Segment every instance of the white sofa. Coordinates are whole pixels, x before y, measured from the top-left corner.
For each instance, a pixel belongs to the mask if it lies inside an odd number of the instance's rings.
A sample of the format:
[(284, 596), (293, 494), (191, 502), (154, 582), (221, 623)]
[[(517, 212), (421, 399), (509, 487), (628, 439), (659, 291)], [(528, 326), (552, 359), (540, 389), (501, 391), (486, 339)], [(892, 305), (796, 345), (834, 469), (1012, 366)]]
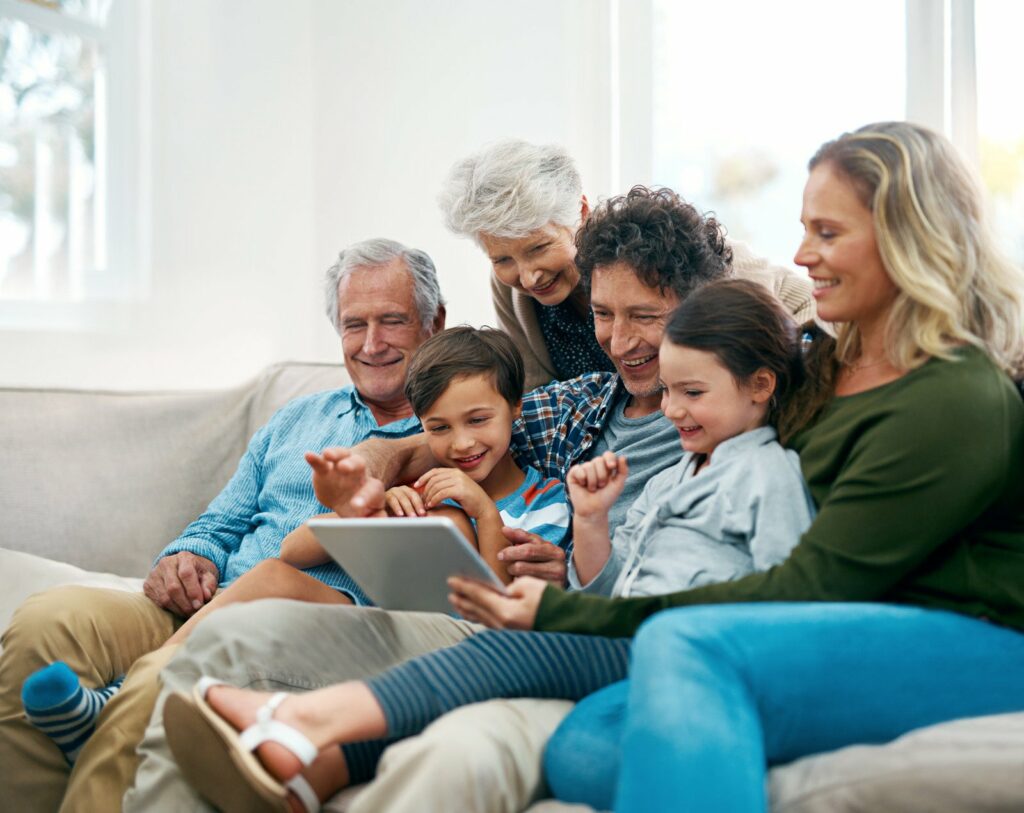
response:
[[(5, 627), (12, 612), (29, 594), (60, 584), (79, 583), (138, 590), (155, 554), (204, 508), (230, 477), (252, 433), (281, 405), (296, 395), (343, 385), (348, 379), (338, 365), (284, 363), (273, 366), (244, 386), (215, 392), (161, 393), (122, 393), (0, 388), (0, 628)], [(960, 721), (919, 731), (883, 747), (856, 747), (805, 759), (771, 771), (770, 791), (774, 813), (841, 813), (845, 811), (975, 811), (982, 813), (1024, 810), (1024, 714)], [(570, 810), (554, 803), (541, 803), (532, 810)], [(331, 810), (343, 810), (343, 798), (331, 803)]]

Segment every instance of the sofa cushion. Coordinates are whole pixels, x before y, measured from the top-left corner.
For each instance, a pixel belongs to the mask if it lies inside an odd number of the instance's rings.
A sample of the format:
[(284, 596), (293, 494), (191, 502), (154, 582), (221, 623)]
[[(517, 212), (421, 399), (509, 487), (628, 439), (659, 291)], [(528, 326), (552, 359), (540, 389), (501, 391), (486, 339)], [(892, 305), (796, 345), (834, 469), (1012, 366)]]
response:
[(10, 618), (21, 603), (31, 595), (60, 585), (73, 584), (94, 587), (141, 591), (143, 579), (128, 578), (108, 573), (87, 571), (72, 565), (47, 559), (23, 552), (0, 548), (0, 631), (7, 628)]
[[(890, 743), (876, 746), (852, 746), (829, 753), (811, 756), (771, 770), (769, 779), (770, 809), (773, 813), (960, 813), (1018, 813), (1024, 809), (1024, 712), (958, 720), (913, 731)], [(576, 813), (590, 808), (547, 800), (531, 807), (527, 813)]]
[(347, 376), (340, 365), (287, 363), (273, 366), (243, 386), (216, 392), (164, 393), (99, 392), (35, 389), (0, 389), (0, 446), (5, 452), (0, 474), (0, 547), (28, 552), (95, 570), (134, 576), (146, 575), (156, 554), (200, 514), (232, 475), (251, 435), (280, 406), (295, 396), (345, 385)]
[(876, 813), (883, 810), (904, 813), (1007, 813), (1024, 810), (1024, 714), (1017, 713), (959, 720), (914, 731), (890, 743), (876, 746), (855, 746), (805, 758), (771, 771), (770, 783), (771, 809), (774, 813)]
[(289, 362), (284, 362), (265, 368), (256, 379), (248, 384), (253, 393), (244, 434), (247, 441), (282, 406), (294, 398), (315, 392), (340, 388), (349, 384), (350, 380), (344, 366), (340, 364)]

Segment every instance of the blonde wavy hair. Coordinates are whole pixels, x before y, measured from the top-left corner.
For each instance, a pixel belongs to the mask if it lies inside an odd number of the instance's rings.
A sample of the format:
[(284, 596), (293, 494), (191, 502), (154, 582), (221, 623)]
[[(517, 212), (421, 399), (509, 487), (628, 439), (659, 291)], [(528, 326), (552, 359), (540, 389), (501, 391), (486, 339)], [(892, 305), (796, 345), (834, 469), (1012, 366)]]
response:
[[(850, 181), (873, 216), (876, 241), (885, 269), (899, 291), (888, 318), (886, 341), (890, 362), (901, 369), (915, 369), (932, 356), (951, 360), (955, 347), (968, 343), (984, 350), (997, 364), (1017, 379), (1024, 373), (1024, 272), (1001, 253), (989, 228), (977, 177), (947, 139), (929, 129), (906, 122), (873, 123), (823, 145), (809, 162), (809, 169), (826, 164)], [(860, 337), (855, 325), (843, 324), (837, 330), (836, 358), (839, 363), (853, 361), (860, 351)]]

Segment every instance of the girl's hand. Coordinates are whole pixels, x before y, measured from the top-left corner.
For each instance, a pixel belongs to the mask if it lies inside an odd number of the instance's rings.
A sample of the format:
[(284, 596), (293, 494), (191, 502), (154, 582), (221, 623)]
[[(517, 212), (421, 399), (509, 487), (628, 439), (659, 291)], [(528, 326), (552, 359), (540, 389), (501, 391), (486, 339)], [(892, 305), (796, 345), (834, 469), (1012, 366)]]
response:
[(601, 456), (582, 464), (575, 465), (569, 471), (566, 482), (575, 517), (586, 518), (597, 516), (606, 516), (611, 507), (622, 493), (628, 473), (628, 465), (625, 457), (617, 456), (612, 451), (607, 451)]
[(388, 515), (400, 517), (406, 516), (411, 517), (426, 515), (426, 510), (420, 494), (410, 486), (397, 486), (387, 490), (384, 498)]
[(423, 506), (428, 509), (435, 507), (447, 499), (454, 500), (471, 518), (478, 519), (486, 512), (494, 509), (494, 503), (477, 483), (464, 473), (456, 469), (439, 467), (430, 470), (414, 483), (413, 487), (422, 493)]
[(478, 622), (495, 629), (532, 630), (543, 592), (549, 583), (532, 577), (521, 577), (512, 582), (503, 594), (493, 587), (476, 580), (459, 577), (452, 577), (447, 580), (450, 590), (449, 601), (458, 613), (465, 619)]

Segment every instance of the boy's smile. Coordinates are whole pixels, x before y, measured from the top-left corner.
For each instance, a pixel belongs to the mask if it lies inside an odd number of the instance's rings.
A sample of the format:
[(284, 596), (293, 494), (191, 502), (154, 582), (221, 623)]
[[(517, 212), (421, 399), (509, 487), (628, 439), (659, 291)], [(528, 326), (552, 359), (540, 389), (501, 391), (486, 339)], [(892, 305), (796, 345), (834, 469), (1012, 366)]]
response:
[(482, 452), (465, 458), (455, 458), (454, 461), (459, 468), (468, 471), (476, 468), (484, 459), (485, 453)]

